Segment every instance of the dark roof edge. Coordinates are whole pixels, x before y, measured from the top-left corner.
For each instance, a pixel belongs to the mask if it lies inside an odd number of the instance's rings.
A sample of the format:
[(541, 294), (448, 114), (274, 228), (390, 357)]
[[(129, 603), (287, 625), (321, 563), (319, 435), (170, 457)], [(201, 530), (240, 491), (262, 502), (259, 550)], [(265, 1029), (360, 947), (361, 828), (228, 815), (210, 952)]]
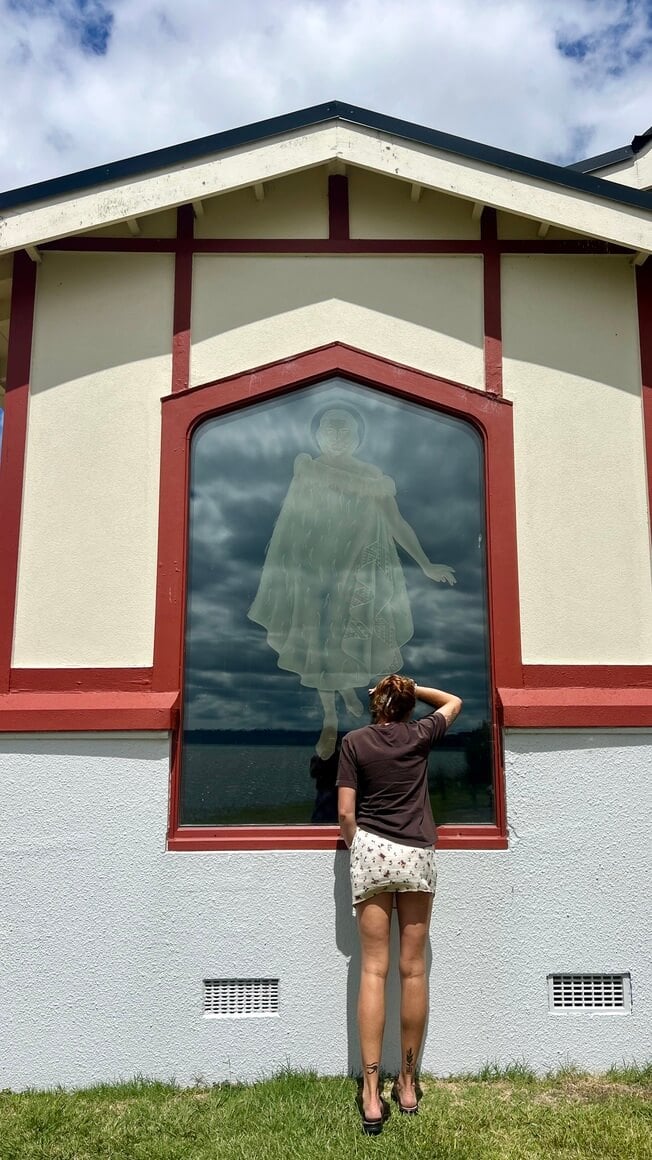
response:
[(623, 161), (630, 160), (635, 156), (633, 149), (629, 145), (570, 164), (567, 169), (587, 174), (606, 167), (617, 164)]
[(299, 129), (312, 127), (336, 119), (452, 153), (508, 171), (600, 197), (605, 200), (634, 206), (648, 210), (652, 209), (652, 194), (605, 181), (573, 168), (560, 166), (489, 146), (337, 101), (332, 101), (191, 141), (41, 182), (0, 194), (0, 209), (14, 208), (60, 195), (90, 189), (97, 185), (130, 177), (146, 176), (147, 172), (196, 160), (209, 154), (260, 142), (266, 139)]
[(638, 154), (641, 150), (652, 138), (652, 126), (647, 131), (633, 138), (631, 144), (570, 164), (568, 168), (579, 172), (588, 173), (630, 160)]

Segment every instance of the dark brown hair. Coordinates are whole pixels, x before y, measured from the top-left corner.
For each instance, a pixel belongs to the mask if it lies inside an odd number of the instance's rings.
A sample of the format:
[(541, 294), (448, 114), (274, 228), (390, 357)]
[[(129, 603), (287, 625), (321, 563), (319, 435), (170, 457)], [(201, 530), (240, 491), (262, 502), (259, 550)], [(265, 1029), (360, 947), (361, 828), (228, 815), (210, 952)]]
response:
[(390, 674), (379, 681), (370, 695), (370, 709), (374, 723), (399, 721), (406, 717), (412, 710), (416, 704), (415, 684), (412, 679), (395, 674)]

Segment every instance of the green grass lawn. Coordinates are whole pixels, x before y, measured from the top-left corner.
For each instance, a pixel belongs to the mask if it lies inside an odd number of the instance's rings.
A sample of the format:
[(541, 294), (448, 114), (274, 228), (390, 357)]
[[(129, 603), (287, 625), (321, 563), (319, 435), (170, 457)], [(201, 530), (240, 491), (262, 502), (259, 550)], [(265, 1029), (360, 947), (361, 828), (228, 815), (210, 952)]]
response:
[(0, 1157), (4, 1160), (196, 1160), (318, 1160), (370, 1156), (407, 1160), (540, 1160), (641, 1160), (652, 1157), (652, 1065), (645, 1068), (614, 1069), (605, 1075), (591, 1076), (570, 1068), (540, 1080), (520, 1066), (501, 1071), (489, 1067), (477, 1075), (443, 1079), (423, 1076), (421, 1110), (416, 1118), (401, 1117), (394, 1106), (380, 1138), (363, 1137), (355, 1102), (357, 1082), (346, 1078), (323, 1078), (290, 1072), (247, 1086), (216, 1085), (188, 1088), (144, 1080), (113, 1086), (103, 1085), (79, 1091), (0, 1092)]

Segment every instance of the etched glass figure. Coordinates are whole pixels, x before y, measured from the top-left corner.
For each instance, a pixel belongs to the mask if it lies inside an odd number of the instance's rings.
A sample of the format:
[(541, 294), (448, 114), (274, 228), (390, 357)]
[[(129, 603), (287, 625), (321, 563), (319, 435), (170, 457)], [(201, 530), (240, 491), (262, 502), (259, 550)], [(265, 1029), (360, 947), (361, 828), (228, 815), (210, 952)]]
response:
[(317, 689), (323, 709), (323, 726), (315, 751), (324, 760), (334, 753), (338, 728), (336, 693), (353, 716), (360, 716), (364, 709), (355, 689), (367, 689), (373, 676), (401, 670), (403, 663), (401, 648), (413, 637), (414, 629), (409, 598), (396, 545), (400, 545), (433, 581), (456, 584), (452, 567), (430, 562), (415, 533), (398, 510), (395, 483), (375, 466), (354, 457), (360, 443), (363, 418), (352, 408), (334, 407), (323, 412), (315, 437), (321, 454), (314, 458), (303, 452), (296, 457), (293, 477), (269, 542), (256, 596), (248, 612), (249, 618), (266, 628), (268, 645), (278, 654), (278, 668), (298, 674), (302, 685)]

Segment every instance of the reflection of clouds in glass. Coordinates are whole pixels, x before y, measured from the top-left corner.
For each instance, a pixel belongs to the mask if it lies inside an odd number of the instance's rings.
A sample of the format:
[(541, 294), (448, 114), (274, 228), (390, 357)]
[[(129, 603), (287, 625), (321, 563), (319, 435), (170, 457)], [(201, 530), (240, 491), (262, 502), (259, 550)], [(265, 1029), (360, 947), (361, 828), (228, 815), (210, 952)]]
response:
[[(364, 439), (355, 456), (373, 465), (396, 482), (398, 507), (416, 532), (429, 558), (456, 568), (458, 586), (453, 590), (430, 581), (399, 547), (416, 631), (404, 647), (404, 671), (460, 692), (466, 707), (458, 727), (468, 730), (489, 716), (484, 565), (483, 477), (480, 438), (466, 423), (338, 379), (203, 423), (193, 439), (190, 563), (186, 658), (185, 726), (191, 729), (311, 729), (319, 719), (312, 692), (301, 689), (297, 675), (281, 672), (260, 628), (246, 618), (258, 587), (265, 553), (290, 482), (297, 454), (318, 455), (310, 431), (316, 412), (338, 407), (358, 409), (364, 420)], [(360, 723), (343, 720), (346, 728)]]

